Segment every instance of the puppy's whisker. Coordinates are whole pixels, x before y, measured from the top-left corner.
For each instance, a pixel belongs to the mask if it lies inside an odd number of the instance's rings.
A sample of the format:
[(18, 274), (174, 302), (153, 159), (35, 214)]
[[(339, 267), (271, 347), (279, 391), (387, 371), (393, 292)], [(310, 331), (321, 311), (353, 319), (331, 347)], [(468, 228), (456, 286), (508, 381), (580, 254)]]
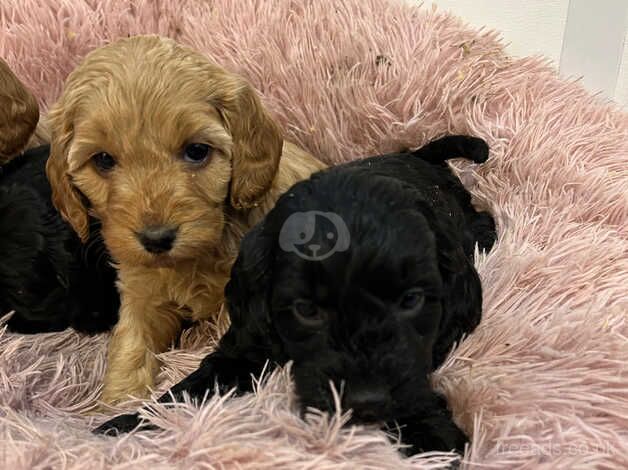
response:
[(89, 252), (95, 243), (94, 240), (91, 240), (82, 248), (81, 253), (81, 261), (85, 264), (89, 263), (88, 262)]
[(99, 253), (97, 257), (96, 264), (97, 266), (101, 266), (105, 263), (104, 262), (108, 256), (108, 254), (105, 248), (103, 247), (101, 247)]
[(88, 242), (84, 247), (82, 251), (82, 261), (87, 264), (91, 252), (95, 250), (94, 256), (98, 257), (99, 253), (105, 250), (104, 243), (99, 233), (92, 238)]

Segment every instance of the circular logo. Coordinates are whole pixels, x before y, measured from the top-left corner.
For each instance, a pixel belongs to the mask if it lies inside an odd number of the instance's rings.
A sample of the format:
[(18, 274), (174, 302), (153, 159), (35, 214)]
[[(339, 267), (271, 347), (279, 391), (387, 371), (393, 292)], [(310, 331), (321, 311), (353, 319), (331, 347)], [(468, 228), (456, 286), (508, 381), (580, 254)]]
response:
[(339, 215), (331, 212), (313, 211), (293, 213), (287, 218), (282, 227), (279, 236), (279, 244), (281, 249), (287, 252), (293, 252), (298, 256), (304, 259), (314, 261), (323, 260), (338, 252), (346, 251), (350, 244), (350, 235), (346, 224)]

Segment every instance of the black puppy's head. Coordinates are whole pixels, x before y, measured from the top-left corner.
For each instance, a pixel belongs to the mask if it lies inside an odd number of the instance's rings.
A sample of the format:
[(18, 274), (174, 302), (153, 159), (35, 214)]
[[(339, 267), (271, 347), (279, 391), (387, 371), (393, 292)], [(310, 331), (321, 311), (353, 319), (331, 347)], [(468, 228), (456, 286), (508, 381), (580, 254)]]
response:
[(21, 333), (32, 333), (62, 330), (71, 326), (82, 332), (95, 333), (109, 329), (116, 321), (119, 301), (114, 285), (114, 268), (98, 269), (108, 260), (104, 255), (104, 248), (94, 242), (81, 252), (79, 240), (45, 200), (30, 187), (18, 184), (0, 187), (0, 291), (0, 316), (11, 311), (15, 312), (8, 322), (9, 329)]
[(71, 307), (67, 302), (67, 280), (57, 274), (56, 267), (67, 263), (61, 253), (52, 249), (55, 245), (63, 245), (65, 233), (62, 226), (48, 215), (47, 209), (33, 189), (22, 186), (0, 187), (0, 252), (3, 262), (0, 268), (0, 305), (4, 314), (13, 309), (17, 312), (11, 320), (9, 325), (20, 331), (25, 330), (20, 324), (22, 315), (38, 317), (59, 318), (64, 316)]
[[(303, 406), (333, 411), (334, 405), (330, 382), (342, 393), (343, 408), (352, 408), (354, 419), (361, 421), (385, 421), (412, 415), (421, 409), (420, 393), (429, 391), (428, 374), (442, 361), (456, 339), (476, 324), (479, 318), (479, 282), (453, 233), (446, 233), (447, 227), (440, 226), (428, 207), (418, 211), (416, 193), (396, 181), (383, 179), (365, 184), (350, 184), (353, 176), (315, 180), (316, 192), (309, 181), (300, 183), (280, 199), (265, 221), (245, 237), (226, 292), (234, 330), (240, 340), (266, 344), (278, 360), (292, 360), (296, 389)], [(298, 239), (316, 239), (315, 252), (299, 249)], [(456, 305), (455, 300), (463, 297), (471, 305)]]

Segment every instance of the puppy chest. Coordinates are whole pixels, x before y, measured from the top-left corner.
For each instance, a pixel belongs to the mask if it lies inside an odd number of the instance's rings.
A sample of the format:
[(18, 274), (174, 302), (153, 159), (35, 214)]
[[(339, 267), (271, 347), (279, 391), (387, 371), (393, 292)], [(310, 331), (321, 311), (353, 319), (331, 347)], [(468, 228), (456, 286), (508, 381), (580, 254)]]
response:
[(186, 276), (170, 280), (167, 286), (169, 300), (180, 306), (185, 317), (190, 320), (195, 321), (210, 318), (218, 313), (224, 300), (224, 287), (227, 281), (226, 276), (215, 276), (210, 277), (202, 275), (195, 276)]

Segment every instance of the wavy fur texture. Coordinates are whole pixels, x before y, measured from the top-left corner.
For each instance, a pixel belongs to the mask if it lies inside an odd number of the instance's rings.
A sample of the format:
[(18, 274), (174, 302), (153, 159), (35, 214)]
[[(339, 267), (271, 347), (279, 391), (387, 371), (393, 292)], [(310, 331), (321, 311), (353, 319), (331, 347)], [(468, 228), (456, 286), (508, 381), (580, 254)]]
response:
[[(471, 29), (449, 15), (391, 0), (182, 0), (13, 0), (0, 3), (0, 54), (46, 108), (59, 94), (63, 79), (86, 52), (112, 39), (136, 33), (159, 33), (195, 47), (226, 67), (247, 77), (263, 95), (265, 104), (284, 127), (288, 138), (328, 163), (412, 147), (449, 132), (483, 137), (491, 147), (491, 160), (481, 167), (458, 162), (455, 167), (482, 208), (488, 208), (496, 219), (500, 236), (495, 249), (476, 263), (485, 287), (484, 314), (481, 324), (434, 375), (435, 386), (447, 395), (458, 424), (473, 437), (462, 464), (468, 468), (531, 468), (550, 469), (627, 468), (628, 456), (628, 115), (588, 93), (576, 82), (559, 79), (553, 66), (542, 58), (508, 58), (496, 33)], [(2, 331), (0, 338), (0, 467), (7, 468), (303, 468), (438, 468), (454, 456), (434, 453), (403, 460), (380, 431), (363, 427), (340, 427), (344, 417), (313, 414), (304, 422), (298, 416), (286, 369), (273, 375), (252, 395), (236, 398), (212, 396), (200, 410), (187, 403), (170, 409), (156, 404), (150, 418), (163, 429), (116, 439), (90, 435), (89, 430), (105, 416), (88, 413), (95, 403), (104, 370), (106, 336), (85, 337), (69, 332), (24, 337)], [(215, 342), (217, 333), (206, 323), (186, 332), (177, 348), (160, 356), (164, 363), (159, 392), (192, 370)]]

